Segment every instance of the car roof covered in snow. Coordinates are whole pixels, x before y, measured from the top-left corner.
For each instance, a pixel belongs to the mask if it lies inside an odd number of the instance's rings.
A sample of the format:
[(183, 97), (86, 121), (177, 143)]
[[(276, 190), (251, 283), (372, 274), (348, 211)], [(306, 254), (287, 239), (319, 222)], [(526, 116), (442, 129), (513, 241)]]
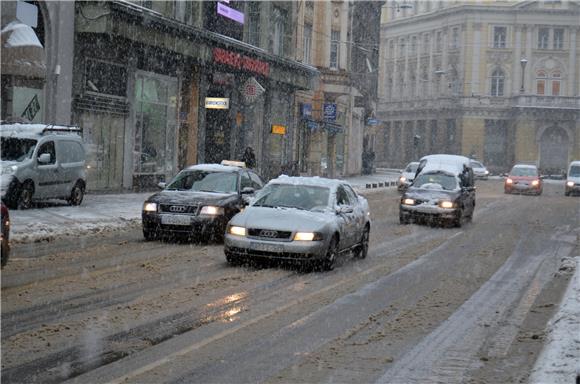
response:
[(532, 169), (536, 169), (538, 168), (534, 165), (528, 164), (516, 164), (512, 167), (515, 168), (525, 168)]
[(218, 164), (209, 163), (207, 164), (198, 164), (190, 166), (184, 169), (185, 170), (198, 170), (210, 172), (237, 172), (244, 169), (236, 166), (230, 166)]
[(470, 159), (464, 156), (443, 154), (438, 154), (434, 155), (423, 156), (420, 160), (421, 168), (420, 173), (423, 173), (437, 171), (444, 171), (451, 174), (457, 174), (462, 173), (465, 167), (471, 167), (470, 163)]
[(268, 184), (280, 184), (303, 185), (323, 187), (327, 187), (333, 189), (337, 188), (340, 185), (351, 185), (347, 182), (342, 180), (324, 178), (316, 176), (310, 177), (282, 175), (274, 179), (270, 180)]
[(70, 126), (54, 125), (42, 124), (12, 123), (8, 124), (2, 123), (0, 126), (0, 136), (5, 137), (30, 138), (37, 139), (47, 133), (54, 133), (79, 134), (82, 130), (78, 127)]

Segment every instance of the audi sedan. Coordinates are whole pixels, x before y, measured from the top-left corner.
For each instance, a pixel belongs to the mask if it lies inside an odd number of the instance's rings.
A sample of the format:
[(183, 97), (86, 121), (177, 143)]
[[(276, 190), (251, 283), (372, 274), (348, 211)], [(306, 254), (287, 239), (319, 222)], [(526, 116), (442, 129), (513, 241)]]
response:
[(161, 235), (181, 236), (191, 238), (212, 238), (220, 240), (225, 232), (226, 225), (232, 217), (248, 204), (250, 197), (263, 186), (263, 182), (258, 175), (242, 166), (233, 166), (217, 164), (200, 164), (184, 169), (171, 181), (166, 185), (159, 183), (164, 190), (149, 197), (143, 205), (142, 218), (143, 234), (146, 240), (155, 240)]
[(536, 166), (525, 164), (516, 164), (505, 179), (504, 188), (504, 192), (507, 194), (516, 193), (542, 195), (543, 183)]
[(315, 264), (329, 271), (334, 268), (337, 257), (342, 254), (353, 252), (355, 257), (363, 258), (367, 256), (371, 221), (367, 199), (356, 193), (347, 182), (314, 177), (295, 177), (281, 176), (267, 184), (258, 194), (252, 204), (232, 218), (228, 225), (224, 242), (225, 258), (231, 264), (237, 264), (247, 259), (272, 259), (298, 262), (306, 264)]

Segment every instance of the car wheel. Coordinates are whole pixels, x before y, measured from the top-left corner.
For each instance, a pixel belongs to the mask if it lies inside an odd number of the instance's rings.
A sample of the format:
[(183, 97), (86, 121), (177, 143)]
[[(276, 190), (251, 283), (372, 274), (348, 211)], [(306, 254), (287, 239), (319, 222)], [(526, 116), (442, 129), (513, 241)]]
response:
[(322, 262), (322, 269), (326, 271), (330, 271), (334, 269), (337, 255), (338, 253), (338, 242), (336, 236), (331, 239), (331, 240), (324, 259)]
[(364, 231), (360, 242), (355, 252), (355, 257), (358, 258), (362, 259), (366, 258), (366, 257), (368, 253), (369, 241), (370, 229), (368, 225), (367, 224)]
[(225, 255), (227, 263), (233, 266), (236, 266), (241, 264), (241, 263), (240, 259), (236, 257), (232, 254), (228, 252), (225, 252)]
[(399, 216), (399, 220), (400, 224), (405, 225), (411, 224), (410, 223), (411, 221), (409, 216), (408, 215), (404, 215), (400, 214)]
[(20, 209), (28, 209), (32, 207), (32, 201), (34, 193), (34, 186), (32, 182), (28, 181), (29, 182), (25, 182), (21, 189), (20, 194), (18, 200), (17, 207)]
[(456, 219), (454, 219), (453, 224), (453, 226), (460, 228), (462, 225), (463, 214), (463, 210), (461, 208), (458, 212)]
[(158, 232), (154, 230), (147, 229), (143, 229), (143, 231), (144, 239), (147, 241), (153, 241), (158, 239)]
[(70, 205), (74, 206), (78, 206), (82, 203), (84, 196), (84, 187), (83, 189), (80, 183), (76, 183), (72, 190), (71, 189), (71, 194), (68, 200)]
[(7, 264), (9, 256), (9, 246), (8, 241), (6, 237), (3, 237), (1, 245), (1, 258), (0, 263), (2, 268), (3, 267)]

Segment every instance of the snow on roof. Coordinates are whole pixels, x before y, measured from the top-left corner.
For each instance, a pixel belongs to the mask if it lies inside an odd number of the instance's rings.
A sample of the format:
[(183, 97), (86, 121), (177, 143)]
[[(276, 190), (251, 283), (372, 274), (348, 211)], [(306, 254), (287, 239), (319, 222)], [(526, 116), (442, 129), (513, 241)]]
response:
[(195, 164), (197, 165), (193, 165), (186, 168), (184, 169), (191, 170), (200, 170), (212, 172), (236, 172), (240, 170), (242, 168), (234, 166), (229, 166), (218, 164)]
[(344, 184), (351, 185), (347, 182), (342, 180), (334, 179), (323, 178), (316, 176), (312, 177), (294, 176), (281, 175), (278, 178), (270, 180), (270, 182), (268, 183), (279, 184), (306, 185), (311, 186), (319, 186), (324, 187), (335, 188)]
[(43, 47), (33, 29), (29, 26), (25, 24), (16, 21), (12, 21), (2, 29), (1, 33), (2, 35), (10, 33), (10, 35), (4, 44), (4, 48), (18, 47), (33, 46), (43, 48)]
[(419, 160), (422, 165), (423, 163), (420, 173), (423, 173), (437, 171), (444, 171), (451, 174), (457, 174), (463, 172), (464, 166), (470, 167), (470, 161), (467, 157), (455, 155), (441, 154), (437, 154), (435, 155), (431, 155), (425, 156)]
[(526, 164), (517, 164), (512, 168), (523, 168), (532, 169), (536, 169), (538, 168), (534, 165)]
[[(42, 135), (46, 128), (56, 129), (69, 130), (74, 128), (79, 129), (78, 127), (72, 127), (55, 125), (41, 124), (27, 124), (16, 123), (12, 124), (0, 124), (0, 136), (5, 137), (39, 138), (37, 137)], [(70, 133), (76, 133), (78, 132), (72, 131)]]

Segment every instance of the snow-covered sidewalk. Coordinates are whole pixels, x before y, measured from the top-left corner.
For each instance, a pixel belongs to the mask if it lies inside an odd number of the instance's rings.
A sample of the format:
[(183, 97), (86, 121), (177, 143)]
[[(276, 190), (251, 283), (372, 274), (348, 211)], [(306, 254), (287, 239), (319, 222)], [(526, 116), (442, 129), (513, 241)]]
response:
[[(80, 236), (94, 233), (114, 231), (123, 229), (129, 226), (138, 226), (141, 222), (141, 212), (143, 203), (153, 192), (143, 193), (97, 194), (87, 194), (82, 204), (76, 207), (69, 206), (63, 201), (52, 201), (45, 203), (40, 207), (27, 210), (10, 210), (11, 226), (11, 242), (18, 243), (48, 240), (58, 236)], [(358, 191), (366, 190), (367, 183), (373, 188), (382, 186), (396, 180), (397, 174), (382, 172), (377, 174), (346, 178)]]

